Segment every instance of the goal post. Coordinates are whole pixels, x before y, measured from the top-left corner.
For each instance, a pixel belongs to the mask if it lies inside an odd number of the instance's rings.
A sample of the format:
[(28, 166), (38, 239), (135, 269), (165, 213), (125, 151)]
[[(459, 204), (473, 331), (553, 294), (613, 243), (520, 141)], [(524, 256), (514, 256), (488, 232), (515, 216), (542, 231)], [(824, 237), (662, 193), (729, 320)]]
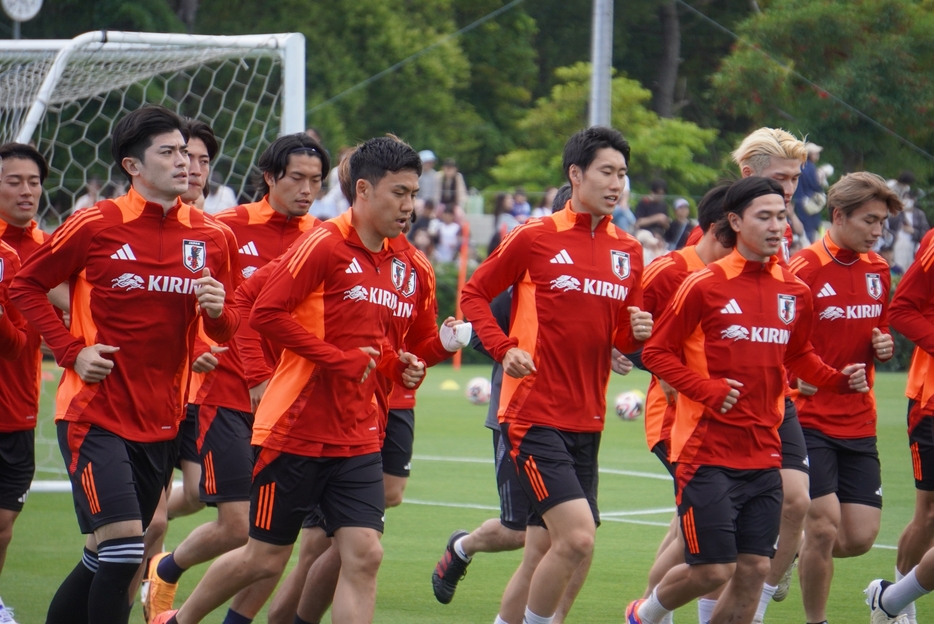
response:
[(220, 150), (212, 168), (244, 200), (252, 199), (251, 172), (260, 152), (280, 134), (305, 130), (305, 39), (300, 33), (221, 36), (107, 31), (95, 31), (67, 40), (36, 40), (0, 41), (0, 142), (13, 141), (35, 144), (51, 166), (38, 219), (45, 229), (53, 229), (67, 216), (92, 179), (98, 179), (102, 187), (124, 188), (126, 183), (110, 156), (110, 131), (120, 117), (146, 103), (159, 103), (181, 114), (210, 124), (219, 138)]

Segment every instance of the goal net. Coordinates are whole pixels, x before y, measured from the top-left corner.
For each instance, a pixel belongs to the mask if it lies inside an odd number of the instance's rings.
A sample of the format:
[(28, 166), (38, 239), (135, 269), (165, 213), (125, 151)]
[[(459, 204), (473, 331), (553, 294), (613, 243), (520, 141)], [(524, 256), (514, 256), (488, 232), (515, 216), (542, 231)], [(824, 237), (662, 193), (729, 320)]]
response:
[[(90, 183), (98, 181), (103, 196), (123, 193), (127, 182), (110, 156), (110, 134), (117, 119), (146, 103), (159, 103), (185, 116), (211, 124), (221, 146), (211, 170), (244, 201), (253, 201), (250, 175), (260, 154), (279, 134), (304, 131), (305, 67), (305, 38), (298, 33), (239, 36), (205, 36), (147, 33), (93, 32), (68, 40), (0, 41), (0, 142), (15, 141), (34, 144), (51, 164), (38, 217), (42, 229), (54, 230), (69, 214)], [(52, 417), (55, 392), (60, 370), (47, 364), (43, 372), (41, 412), (36, 435), (37, 487), (68, 488)]]

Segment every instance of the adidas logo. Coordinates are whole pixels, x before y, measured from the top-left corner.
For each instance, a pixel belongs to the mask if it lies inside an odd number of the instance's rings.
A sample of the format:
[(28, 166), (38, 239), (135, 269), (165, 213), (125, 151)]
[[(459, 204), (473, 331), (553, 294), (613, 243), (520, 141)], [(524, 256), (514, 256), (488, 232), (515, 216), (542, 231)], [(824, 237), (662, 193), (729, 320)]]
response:
[(829, 283), (825, 283), (817, 295), (818, 298), (833, 296), (837, 294)]
[(239, 253), (246, 255), (253, 256), (259, 256), (258, 251), (253, 241), (251, 241), (239, 249)]
[(129, 260), (137, 260), (132, 250), (128, 244), (124, 244), (123, 246), (110, 256), (112, 259)]
[(566, 250), (562, 249), (555, 257), (550, 260), (551, 263), (560, 264), (575, 264), (571, 258)]
[(358, 273), (362, 273), (362, 269), (359, 264), (356, 258), (354, 257), (345, 271), (345, 273), (352, 274)]
[(742, 311), (735, 299), (731, 299), (725, 307), (721, 309), (721, 314), (742, 314)]

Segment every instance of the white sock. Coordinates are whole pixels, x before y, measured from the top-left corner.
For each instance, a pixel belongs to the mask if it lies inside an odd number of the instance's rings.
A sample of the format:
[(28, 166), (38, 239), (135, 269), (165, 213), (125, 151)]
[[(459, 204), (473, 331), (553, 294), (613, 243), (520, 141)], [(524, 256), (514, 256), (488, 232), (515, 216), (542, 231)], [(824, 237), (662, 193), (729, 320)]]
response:
[(501, 618), (499, 614), (497, 614), (494, 624), (508, 624), (506, 621)]
[(467, 556), (463, 548), (462, 542), (468, 536), (464, 536), (455, 541), (454, 548), (455, 552), (462, 560), (466, 562), (470, 562), (472, 558)]
[(704, 598), (698, 598), (698, 616), (700, 624), (709, 624), (713, 613), (718, 601)]
[(673, 612), (670, 612), (662, 618), (659, 623), (660, 624), (673, 624)]
[(638, 610), (638, 615), (644, 624), (661, 624), (666, 616), (672, 613), (664, 607), (658, 600), (657, 595), (657, 586), (649, 598), (643, 601)]
[(527, 607), (525, 611), (524, 624), (552, 624), (554, 617), (554, 613), (550, 616), (540, 616), (535, 614)]
[(884, 610), (890, 614), (898, 615), (903, 612), (904, 608), (910, 603), (931, 592), (921, 586), (917, 580), (914, 569), (894, 584), (887, 587), (883, 593), (880, 603)]
[(758, 607), (756, 611), (755, 618), (763, 620), (766, 612), (767, 607), (778, 587), (767, 584), (764, 584)]
[[(904, 608), (902, 612), (909, 618), (915, 621), (917, 617), (915, 604), (916, 603), (912, 602)], [(901, 580), (904, 576), (896, 566), (895, 571), (895, 576), (896, 582)]]

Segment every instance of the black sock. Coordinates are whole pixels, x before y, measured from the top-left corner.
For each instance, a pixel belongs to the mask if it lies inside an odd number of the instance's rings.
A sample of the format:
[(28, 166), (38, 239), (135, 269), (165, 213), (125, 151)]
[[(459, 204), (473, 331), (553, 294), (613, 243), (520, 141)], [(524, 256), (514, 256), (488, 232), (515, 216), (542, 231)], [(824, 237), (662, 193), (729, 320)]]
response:
[(174, 551), (159, 561), (156, 571), (159, 577), (166, 582), (174, 584), (178, 582), (185, 569), (181, 567), (174, 561)]
[(129, 587), (144, 558), (143, 536), (107, 540), (100, 543), (98, 552), (99, 568), (90, 589), (88, 596), (88, 624), (125, 624), (129, 618), (128, 601)]
[(97, 568), (97, 555), (85, 548), (83, 558), (61, 584), (50, 603), (46, 624), (88, 624), (88, 593), (95, 576), (95, 572)]
[(303, 619), (299, 616), (296, 614), (294, 617), (293, 624), (314, 624), (316, 623), (309, 622)]
[(222, 624), (251, 624), (254, 620), (238, 613), (231, 608), (229, 608), (225, 617)]

